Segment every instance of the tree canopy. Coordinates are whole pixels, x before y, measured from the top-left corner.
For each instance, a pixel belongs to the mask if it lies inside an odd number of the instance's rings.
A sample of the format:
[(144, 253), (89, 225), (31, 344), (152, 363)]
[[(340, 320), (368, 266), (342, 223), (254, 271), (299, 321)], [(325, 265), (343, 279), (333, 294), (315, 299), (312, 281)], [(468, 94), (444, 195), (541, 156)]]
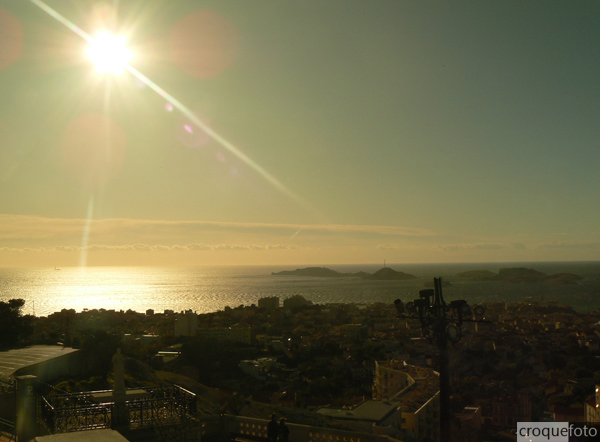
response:
[(11, 299), (7, 301), (0, 301), (0, 349), (4, 349), (14, 347), (17, 345), (31, 333), (31, 325), (28, 317), (23, 317), (21, 311), (26, 301), (22, 299)]

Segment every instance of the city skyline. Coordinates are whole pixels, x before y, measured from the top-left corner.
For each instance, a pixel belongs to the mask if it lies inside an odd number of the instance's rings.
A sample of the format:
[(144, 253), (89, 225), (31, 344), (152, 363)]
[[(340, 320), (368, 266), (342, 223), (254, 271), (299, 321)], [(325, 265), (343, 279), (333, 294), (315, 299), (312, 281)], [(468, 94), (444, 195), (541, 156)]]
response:
[[(174, 4), (160, 1), (103, 2), (0, 1), (0, 266), (320, 264), (454, 262), (600, 261), (599, 142), (600, 9), (593, 3), (470, 1), (426, 4), (387, 0), (368, 2), (342, 0), (290, 2), (192, 1)], [(88, 43), (75, 29), (92, 36), (105, 29), (126, 36), (133, 70), (119, 75), (99, 74), (85, 56)]]

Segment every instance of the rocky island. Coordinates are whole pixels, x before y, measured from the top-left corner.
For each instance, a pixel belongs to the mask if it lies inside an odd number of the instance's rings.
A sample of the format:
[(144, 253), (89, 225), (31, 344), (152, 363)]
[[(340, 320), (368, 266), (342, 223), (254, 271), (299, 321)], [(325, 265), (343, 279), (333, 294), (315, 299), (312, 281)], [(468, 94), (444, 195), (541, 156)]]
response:
[(294, 276), (317, 277), (325, 277), (329, 278), (334, 277), (350, 277), (357, 276), (353, 273), (341, 273), (331, 269), (323, 267), (309, 267), (305, 268), (300, 268), (292, 271), (288, 271), (272, 272), (272, 275), (277, 276)]
[(272, 272), (272, 275), (277, 276), (292, 276), (315, 277), (337, 278), (340, 277), (352, 277), (373, 280), (404, 280), (415, 279), (416, 276), (402, 272), (396, 271), (388, 267), (382, 268), (372, 274), (365, 272), (356, 272), (342, 273), (328, 268), (320, 267), (307, 267), (289, 271)]
[(364, 277), (364, 279), (379, 280), (408, 280), (417, 278), (416, 276), (402, 272), (396, 271), (388, 267), (384, 267), (372, 274)]
[(468, 271), (459, 273), (455, 275), (458, 279), (462, 279), (474, 281), (496, 281), (516, 283), (529, 283), (538, 282), (558, 284), (574, 284), (584, 278), (578, 275), (567, 273), (560, 273), (549, 275), (533, 269), (527, 268), (504, 268), (499, 270), (498, 274), (487, 270)]

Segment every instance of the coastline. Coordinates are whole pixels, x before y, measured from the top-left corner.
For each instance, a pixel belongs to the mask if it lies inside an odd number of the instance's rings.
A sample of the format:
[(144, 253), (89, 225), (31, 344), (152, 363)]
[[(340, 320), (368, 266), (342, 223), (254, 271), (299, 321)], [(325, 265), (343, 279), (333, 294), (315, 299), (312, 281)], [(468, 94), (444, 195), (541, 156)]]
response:
[[(98, 308), (141, 311), (151, 308), (157, 311), (172, 310), (176, 311), (191, 310), (201, 313), (221, 310), (227, 306), (251, 305), (263, 297), (276, 296), (282, 299), (298, 294), (315, 303), (343, 303), (370, 304), (376, 302), (391, 303), (396, 299), (413, 299), (435, 275), (452, 284), (443, 290), (447, 300), (466, 299), (470, 302), (488, 301), (493, 302), (505, 300), (510, 302), (522, 300), (567, 302), (578, 311), (590, 311), (600, 307), (600, 262), (568, 263), (553, 263), (529, 264), (534, 269), (547, 273), (568, 272), (585, 277), (576, 284), (515, 284), (499, 282), (457, 280), (453, 275), (461, 271), (484, 269), (496, 272), (507, 264), (501, 263), (474, 264), (470, 263), (450, 264), (403, 265), (389, 264), (392, 269), (416, 275), (415, 280), (393, 281), (361, 280), (357, 278), (271, 277), (271, 272), (297, 268), (293, 266), (237, 266), (204, 268), (186, 267), (114, 267), (62, 268), (57, 272), (53, 268), (31, 269), (0, 269), (0, 279), (4, 288), (0, 294), (0, 300), (19, 298), (27, 300), (23, 312), (27, 314), (47, 315), (65, 308), (73, 308), (77, 311)], [(337, 271), (376, 271), (381, 265), (330, 266)]]

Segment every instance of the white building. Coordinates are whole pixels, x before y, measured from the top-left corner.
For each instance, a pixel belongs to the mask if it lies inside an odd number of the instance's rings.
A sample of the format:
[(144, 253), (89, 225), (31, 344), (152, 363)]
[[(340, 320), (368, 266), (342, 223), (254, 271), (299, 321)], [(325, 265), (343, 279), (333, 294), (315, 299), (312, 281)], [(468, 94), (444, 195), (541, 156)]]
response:
[(585, 403), (585, 418), (586, 422), (590, 422), (594, 423), (596, 422), (600, 422), (600, 385), (596, 385), (594, 397), (590, 398)]

